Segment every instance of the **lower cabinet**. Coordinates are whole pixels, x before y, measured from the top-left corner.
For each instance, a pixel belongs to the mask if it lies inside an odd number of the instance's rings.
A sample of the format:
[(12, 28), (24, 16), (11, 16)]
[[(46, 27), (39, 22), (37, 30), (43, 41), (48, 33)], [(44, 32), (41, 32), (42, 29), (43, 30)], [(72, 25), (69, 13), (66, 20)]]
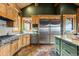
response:
[[(67, 54), (71, 56), (77, 56), (77, 46), (75, 44), (72, 44), (73, 43), (67, 42), (62, 40), (62, 55), (65, 55), (66, 56)], [(65, 51), (63, 52), (63, 51)], [(64, 52), (66, 52), (64, 53)]]
[(56, 36), (55, 43), (56, 49), (55, 49), (57, 54), (63, 56), (77, 56), (78, 54), (78, 50), (79, 52), (78, 46), (70, 42), (64, 40), (60, 38), (57, 38)]
[(10, 45), (11, 47), (10, 43), (8, 43), (0, 47), (0, 51), (1, 49), (0, 54), (2, 56), (10, 56)]
[(18, 42), (18, 49), (20, 49), (22, 47), (23, 43), (22, 35), (21, 37), (20, 35)]
[(55, 43), (56, 49), (55, 47), (57, 55), (61, 55), (61, 39), (56, 37), (55, 42)]
[(23, 45), (24, 47), (27, 43), (27, 36), (25, 34), (23, 37)]
[(27, 35), (27, 41), (26, 45), (30, 45), (30, 35)]
[(11, 55), (12, 55), (17, 51), (18, 47), (18, 40), (14, 40), (16, 41), (12, 41), (11, 44)]
[(30, 43), (30, 35), (24, 35), (23, 38), (23, 46), (29, 45)]
[(0, 47), (0, 56), (7, 56), (14, 55), (14, 53), (15, 53), (24, 46), (26, 46), (30, 44), (30, 35), (23, 35), (18, 38), (12, 41), (5, 44), (1, 46)]

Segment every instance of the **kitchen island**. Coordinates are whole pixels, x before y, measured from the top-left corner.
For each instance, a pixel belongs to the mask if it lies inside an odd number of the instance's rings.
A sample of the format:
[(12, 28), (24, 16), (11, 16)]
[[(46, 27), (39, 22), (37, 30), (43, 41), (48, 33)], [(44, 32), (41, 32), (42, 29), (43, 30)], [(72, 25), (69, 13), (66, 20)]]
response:
[(56, 54), (60, 56), (78, 56), (79, 54), (79, 35), (57, 35), (59, 36), (55, 36), (55, 44), (56, 48), (55, 49)]

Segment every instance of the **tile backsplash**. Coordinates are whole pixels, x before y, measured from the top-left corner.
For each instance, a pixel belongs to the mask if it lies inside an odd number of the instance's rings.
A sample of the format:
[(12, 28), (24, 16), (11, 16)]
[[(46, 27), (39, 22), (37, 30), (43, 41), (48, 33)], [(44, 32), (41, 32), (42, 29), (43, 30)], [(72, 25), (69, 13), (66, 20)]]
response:
[(10, 35), (14, 35), (16, 33), (13, 33), (13, 27), (7, 27), (6, 25), (6, 21), (2, 20), (0, 20), (0, 36), (7, 35), (7, 33)]

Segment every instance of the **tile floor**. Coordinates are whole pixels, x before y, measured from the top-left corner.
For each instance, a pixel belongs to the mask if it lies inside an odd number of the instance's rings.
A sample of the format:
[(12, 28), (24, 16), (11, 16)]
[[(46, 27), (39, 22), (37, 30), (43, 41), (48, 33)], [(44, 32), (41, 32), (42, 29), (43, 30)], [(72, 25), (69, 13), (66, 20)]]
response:
[(23, 48), (17, 53), (16, 52), (15, 56), (55, 56), (55, 53), (53, 52), (54, 48), (54, 45), (30, 45), (28, 46), (27, 46)]

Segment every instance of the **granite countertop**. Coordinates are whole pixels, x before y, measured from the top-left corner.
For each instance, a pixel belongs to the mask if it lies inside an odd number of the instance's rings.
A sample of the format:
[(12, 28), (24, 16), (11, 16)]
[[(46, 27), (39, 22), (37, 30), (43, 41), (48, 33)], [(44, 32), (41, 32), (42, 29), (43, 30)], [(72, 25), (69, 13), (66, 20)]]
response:
[(0, 46), (2, 46), (13, 41), (17, 40), (20, 36), (25, 35), (30, 35), (32, 33), (27, 32), (29, 33), (21, 33), (13, 35), (10, 35), (0, 36)]
[(69, 42), (78, 46), (79, 46), (79, 35), (56, 35), (55, 37), (61, 38), (61, 39)]

